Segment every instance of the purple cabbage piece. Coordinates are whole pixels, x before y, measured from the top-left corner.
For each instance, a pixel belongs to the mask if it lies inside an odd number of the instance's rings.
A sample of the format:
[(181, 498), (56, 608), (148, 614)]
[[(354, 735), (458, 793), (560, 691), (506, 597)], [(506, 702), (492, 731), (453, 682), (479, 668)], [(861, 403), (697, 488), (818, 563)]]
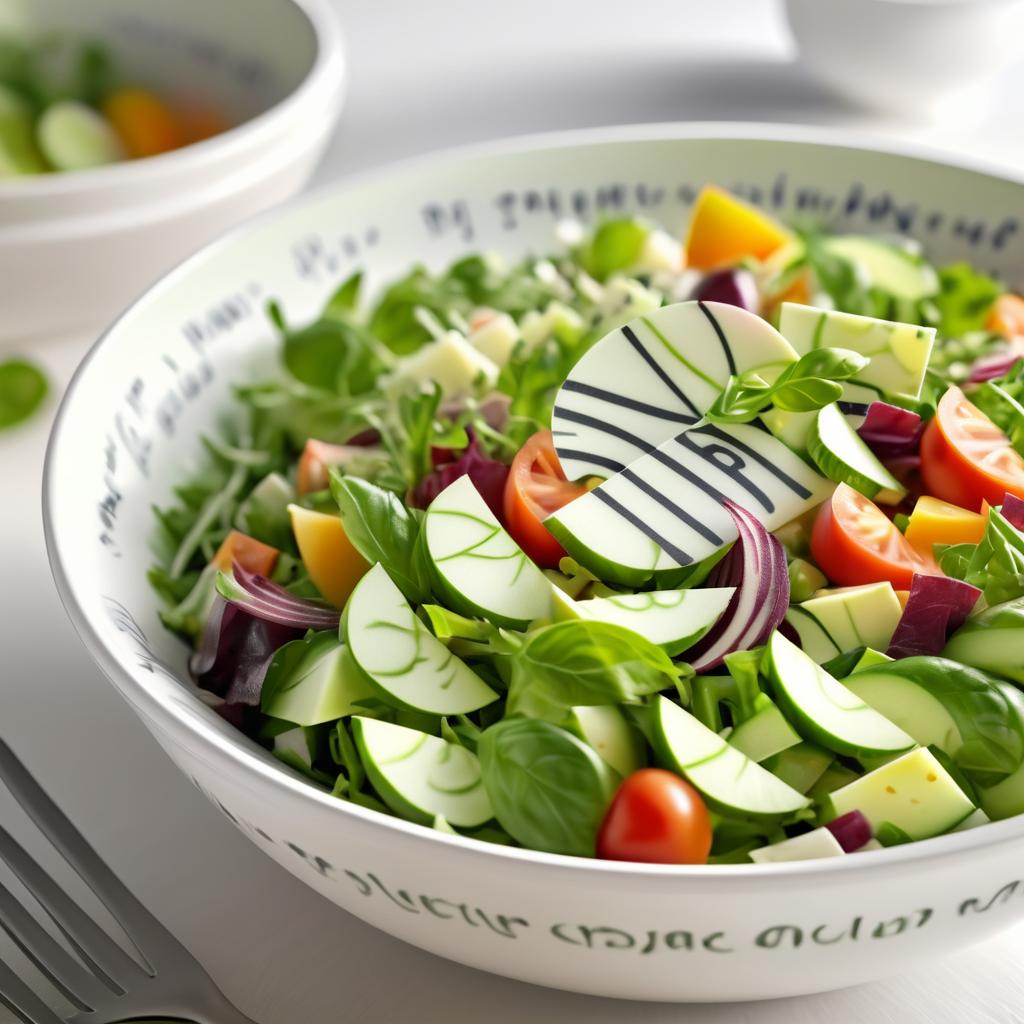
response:
[(824, 827), (831, 832), (846, 854), (860, 849), (873, 838), (872, 828), (868, 820), (860, 810), (853, 810), (826, 823)]
[(285, 626), (300, 629), (330, 630), (339, 627), (340, 611), (325, 602), (301, 598), (263, 576), (250, 572), (235, 561), (233, 568), (233, 578), (238, 587), (237, 593), (228, 600), (254, 617)]
[(1023, 357), (1018, 353), (1009, 353), (980, 359), (973, 365), (971, 373), (968, 379), (969, 383), (981, 383), (1001, 377), (1010, 371)]
[(698, 282), (691, 295), (691, 299), (719, 302), (736, 306), (757, 314), (760, 308), (760, 298), (755, 278), (751, 272), (743, 268), (728, 268), (709, 273)]
[(924, 424), (920, 416), (916, 413), (884, 402), (876, 401), (869, 406), (865, 419), (858, 429), (858, 434), (878, 457), (884, 460), (909, 456), (918, 453)]
[(914, 574), (907, 602), (886, 653), (893, 658), (940, 654), (945, 647), (949, 635), (964, 623), (982, 593), (977, 587), (951, 577)]
[(732, 516), (738, 530), (738, 538), (733, 547), (708, 576), (707, 587), (732, 586), (736, 588), (725, 611), (709, 632), (687, 653), (687, 659), (698, 672), (706, 672), (721, 665), (726, 655), (739, 650), (745, 650), (761, 645), (782, 621), (789, 604), (790, 584), (785, 551), (780, 541), (766, 530), (757, 517), (727, 499), (723, 504)]
[(1008, 492), (1004, 497), (1001, 507), (1001, 513), (1008, 523), (1017, 530), (1024, 531), (1024, 500), (1015, 495)]
[(458, 478), (468, 475), (490, 509), (500, 521), (504, 524), (504, 493), (509, 467), (484, 455), (480, 449), (478, 440), (471, 428), (467, 428), (470, 438), (470, 443), (455, 460), (438, 466), (418, 483), (414, 490), (412, 504), (418, 508), (427, 508), (434, 498)]
[(259, 705), (263, 682), (274, 654), (285, 643), (302, 637), (307, 630), (287, 626), (257, 618), (242, 608), (218, 596), (207, 620), (198, 650), (190, 660), (189, 669), (198, 686), (224, 698), (228, 704)]

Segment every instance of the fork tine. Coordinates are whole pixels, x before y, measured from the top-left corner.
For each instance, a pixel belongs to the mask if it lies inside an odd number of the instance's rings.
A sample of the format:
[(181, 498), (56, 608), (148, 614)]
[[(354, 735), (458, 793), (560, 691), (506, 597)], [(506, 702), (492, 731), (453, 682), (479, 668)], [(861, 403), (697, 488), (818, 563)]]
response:
[(155, 918), (103, 861), (78, 830), (35, 780), (6, 743), (0, 738), (0, 778), (17, 801), (40, 830), (113, 915), (135, 945), (140, 956), (147, 957), (140, 940), (144, 935), (146, 948), (174, 962), (191, 961), (191, 956), (172, 934)]
[(67, 952), (37, 921), (5, 886), (0, 885), (0, 925), (27, 957), (53, 984), (68, 1000), (81, 1010), (93, 1010), (111, 996), (111, 990)]
[(0, 1005), (6, 1006), (24, 1024), (63, 1024), (61, 1018), (41, 1001), (13, 972), (7, 965), (0, 961)]
[(111, 982), (125, 990), (129, 988), (129, 979), (136, 980), (148, 977), (142, 968), (130, 957), (80, 908), (67, 895), (27, 853), (7, 831), (0, 826), (0, 857), (46, 911), (78, 953), (93, 970), (98, 971)]

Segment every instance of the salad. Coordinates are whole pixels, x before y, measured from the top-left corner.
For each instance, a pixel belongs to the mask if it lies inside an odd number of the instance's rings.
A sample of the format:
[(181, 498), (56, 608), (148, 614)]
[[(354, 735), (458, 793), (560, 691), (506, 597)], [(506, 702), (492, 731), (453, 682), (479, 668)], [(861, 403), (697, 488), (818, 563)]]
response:
[(60, 171), (80, 170), (125, 160), (157, 155), (212, 136), (228, 129), (222, 114), (207, 105), (172, 103), (155, 91), (126, 78), (107, 49), (98, 43), (55, 33), (28, 41), (0, 34), (0, 179)]
[(276, 378), (238, 385), (231, 428), (205, 440), (209, 462), (158, 515), (158, 560), (149, 577), (166, 604), (162, 620), (192, 647), (190, 669), (199, 693), (227, 720), (334, 797), (448, 833), (559, 854), (672, 864), (765, 862), (843, 856), (962, 830), (1024, 812), (1024, 298), (965, 263), (935, 268), (911, 240), (843, 235), (784, 224), (711, 186), (698, 196), (684, 243), (640, 218), (559, 224), (557, 252), (509, 266), (492, 256), (468, 255), (437, 275), (417, 266), (367, 302), (358, 272), (339, 286), (314, 322), (297, 325), (273, 302), (268, 313), (280, 336), (281, 368)]

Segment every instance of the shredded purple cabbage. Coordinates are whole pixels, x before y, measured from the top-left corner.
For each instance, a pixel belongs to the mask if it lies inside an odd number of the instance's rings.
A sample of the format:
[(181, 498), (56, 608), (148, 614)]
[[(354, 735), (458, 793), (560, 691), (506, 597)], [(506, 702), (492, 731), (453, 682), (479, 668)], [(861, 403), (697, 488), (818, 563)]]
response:
[(1024, 532), (1024, 500), (1013, 494), (1008, 492), (1004, 497), (1001, 507), (1001, 513), (1008, 523), (1016, 529)]
[(858, 429), (858, 434), (878, 457), (884, 460), (912, 455), (918, 452), (925, 423), (917, 413), (884, 402), (876, 401), (869, 406), (865, 419)]

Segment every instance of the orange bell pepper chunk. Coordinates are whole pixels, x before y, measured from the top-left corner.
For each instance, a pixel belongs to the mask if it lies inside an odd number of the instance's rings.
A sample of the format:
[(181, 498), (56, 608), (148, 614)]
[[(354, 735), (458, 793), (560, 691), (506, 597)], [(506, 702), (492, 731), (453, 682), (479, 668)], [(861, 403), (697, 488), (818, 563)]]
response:
[(1006, 293), (998, 298), (992, 306), (985, 323), (985, 328), (1009, 338), (1024, 336), (1024, 298), (1012, 293)]
[(139, 158), (157, 155), (181, 147), (187, 139), (183, 123), (175, 111), (162, 98), (147, 90), (134, 87), (122, 87), (111, 92), (102, 104), (102, 112), (111, 123), (124, 145), (130, 157)]
[(986, 526), (986, 516), (930, 496), (922, 496), (918, 500), (910, 516), (905, 535), (908, 542), (920, 552), (931, 555), (935, 544), (979, 543), (983, 536)]
[(709, 269), (734, 264), (745, 258), (763, 260), (789, 241), (792, 237), (781, 225), (758, 209), (714, 186), (706, 186), (697, 197), (685, 244), (687, 266), (698, 269)]
[(267, 577), (272, 573), (280, 552), (275, 548), (237, 530), (232, 530), (222, 543), (211, 562), (226, 573), (230, 573), (234, 564), (238, 563), (244, 570)]

